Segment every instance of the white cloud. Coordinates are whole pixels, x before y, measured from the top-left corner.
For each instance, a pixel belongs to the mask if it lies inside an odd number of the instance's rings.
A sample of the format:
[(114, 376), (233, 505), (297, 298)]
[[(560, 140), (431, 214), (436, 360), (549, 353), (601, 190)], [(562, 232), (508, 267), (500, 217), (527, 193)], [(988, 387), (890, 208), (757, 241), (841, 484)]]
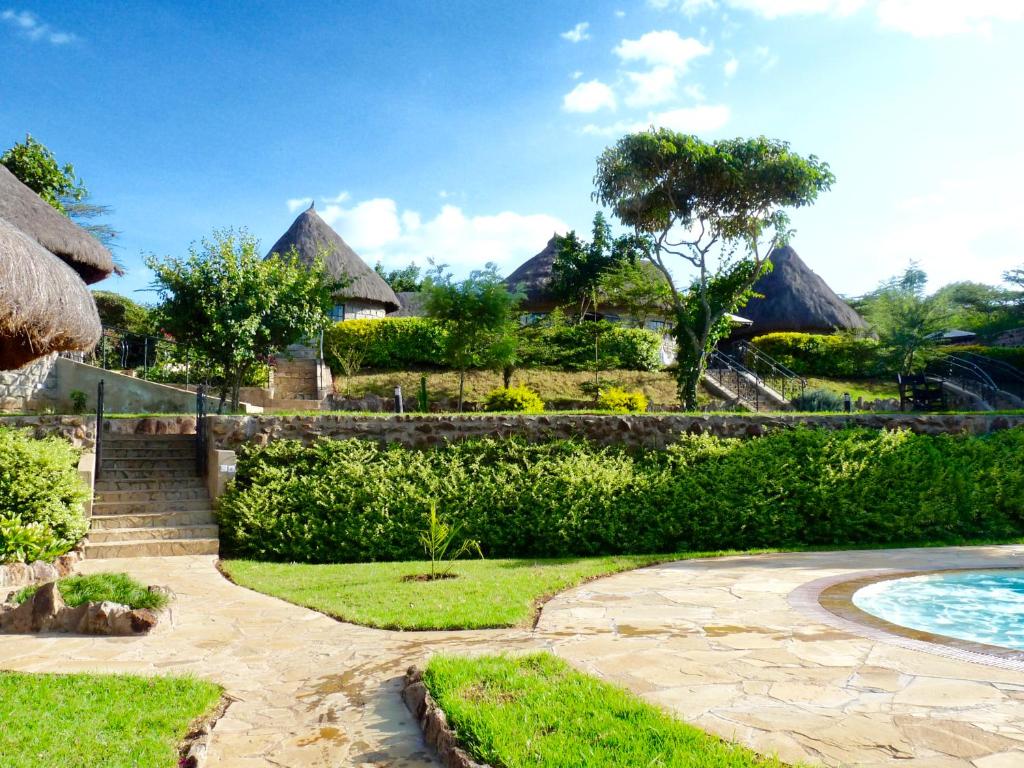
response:
[(699, 105), (699, 106), (674, 109), (660, 112), (648, 112), (646, 119), (631, 121), (619, 121), (609, 125), (601, 126), (594, 124), (588, 124), (582, 129), (584, 133), (603, 136), (614, 135), (644, 131), (652, 127), (659, 128), (668, 128), (679, 132), (696, 134), (712, 132), (721, 128), (728, 123), (731, 115), (729, 107), (725, 105)]
[(623, 18), (626, 16), (626, 12), (623, 10), (616, 10), (614, 15), (618, 18)]
[(286, 202), (289, 212), (293, 213), (301, 209), (309, 208), (313, 201), (313, 197), (304, 197), (302, 198), (298, 198), (288, 199)]
[(572, 43), (578, 43), (583, 41), (589, 39), (589, 35), (587, 31), (589, 27), (589, 22), (580, 22), (571, 29), (561, 34), (562, 38), (567, 40)]
[(330, 204), (335, 204), (345, 202), (350, 198), (350, 194), (346, 191), (342, 191), (333, 197), (325, 196), (321, 198), (323, 202)]
[(78, 40), (77, 36), (71, 33), (56, 30), (44, 23), (34, 14), (28, 11), (16, 11), (12, 9), (8, 9), (0, 13), (0, 20), (18, 29), (24, 36), (33, 41), (42, 40), (58, 46), (67, 44)]
[(713, 49), (694, 38), (681, 38), (675, 30), (651, 31), (634, 40), (624, 39), (613, 51), (625, 62), (639, 61), (653, 67), (660, 65), (669, 66), (683, 73), (687, 70), (688, 65), (693, 59), (709, 54)]
[(571, 91), (563, 97), (563, 109), (568, 112), (583, 113), (592, 113), (604, 108), (614, 110), (616, 106), (615, 95), (609, 86), (596, 79), (578, 85)]
[(659, 66), (645, 72), (627, 72), (626, 76), (633, 87), (625, 99), (627, 105), (634, 107), (640, 107), (653, 105), (665, 102), (673, 98), (677, 91), (677, 72), (674, 68), (667, 66)]
[(766, 72), (772, 69), (778, 64), (779, 60), (778, 56), (772, 52), (770, 48), (766, 46), (757, 46), (754, 51), (754, 55), (758, 62), (762, 72)]
[(572, 80), (579, 80), (583, 76), (583, 72), (580, 70), (576, 70), (569, 75)]
[(349, 208), (331, 206), (320, 213), (360, 255), (368, 263), (381, 262), (392, 269), (414, 262), (424, 267), (429, 260), (448, 265), (458, 276), (482, 267), (488, 262), (495, 262), (505, 275), (521, 263), (541, 250), (553, 233), (564, 233), (570, 228), (557, 217), (544, 214), (526, 215), (508, 211), (492, 215), (470, 216), (457, 206), (445, 204), (433, 218), (424, 221), (419, 213), (407, 210), (399, 212), (399, 205), (391, 198), (380, 198), (361, 202)]
[(868, 0), (726, 0), (732, 8), (752, 11), (768, 19), (772, 19), (784, 16), (827, 13), (842, 16), (850, 15), (865, 5)]
[(726, 62), (723, 68), (724, 74), (726, 78), (731, 78), (735, 76), (739, 68), (739, 61), (735, 56), (731, 56)]

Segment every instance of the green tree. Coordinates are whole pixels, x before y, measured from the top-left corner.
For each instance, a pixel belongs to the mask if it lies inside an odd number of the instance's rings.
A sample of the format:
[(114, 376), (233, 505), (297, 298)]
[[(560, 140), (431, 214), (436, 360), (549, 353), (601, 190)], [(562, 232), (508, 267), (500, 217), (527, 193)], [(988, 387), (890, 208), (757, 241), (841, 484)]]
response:
[(598, 283), (598, 292), (603, 304), (622, 310), (625, 316), (624, 320), (627, 324), (643, 328), (651, 319), (663, 319), (671, 315), (672, 299), (672, 291), (663, 274), (650, 261), (624, 261), (603, 272)]
[(93, 290), (92, 293), (102, 325), (139, 334), (152, 334), (155, 330), (151, 320), (149, 308), (123, 295), (109, 291)]
[(73, 165), (69, 163), (60, 166), (52, 151), (28, 134), (24, 142), (16, 144), (0, 155), (0, 164), (4, 165), (9, 171), (44, 200), (61, 213), (68, 213), (65, 201), (77, 202), (86, 197), (87, 191), (81, 179), (76, 176)]
[(582, 320), (588, 313), (597, 311), (594, 306), (602, 275), (610, 269), (624, 263), (635, 263), (647, 254), (647, 239), (633, 235), (626, 235), (615, 238), (603, 213), (597, 212), (594, 217), (591, 242), (585, 242), (573, 231), (557, 239), (558, 251), (552, 266), (551, 290), (557, 299), (571, 307), (577, 321)]
[(60, 201), (67, 215), (81, 227), (87, 231), (108, 248), (112, 247), (121, 233), (106, 222), (96, 220), (110, 215), (113, 211), (110, 206), (98, 204), (91, 201), (91, 196), (87, 193), (79, 199), (64, 196)]
[(411, 263), (404, 268), (392, 270), (386, 270), (381, 262), (377, 262), (374, 267), (375, 272), (384, 279), (394, 292), (418, 292), (422, 289), (423, 279), (421, 275), (421, 269), (415, 263)]
[(311, 268), (302, 265), (295, 250), (261, 259), (258, 240), (244, 230), (215, 230), (211, 237), (191, 246), (187, 258), (147, 256), (145, 263), (156, 274), (153, 286), (161, 300), (155, 311), (160, 328), (225, 370), (225, 383), (221, 393), (222, 404), (230, 381), (232, 401), (237, 409), (241, 382), (255, 365), (267, 362), (271, 354), (313, 337), (328, 325), (333, 293), (342, 286), (329, 281), (319, 257)]
[[(835, 181), (827, 165), (812, 155), (806, 159), (791, 151), (787, 143), (763, 138), (708, 141), (662, 128), (624, 136), (598, 158), (594, 198), (612, 209), (617, 218), (641, 236), (650, 237), (649, 258), (669, 282), (678, 352), (678, 387), (683, 408), (697, 408), (697, 390), (715, 345), (730, 330), (727, 315), (740, 309), (752, 294), (752, 286), (770, 267), (770, 251), (788, 241), (790, 224), (785, 209), (809, 205)], [(680, 288), (674, 283), (668, 263), (674, 256), (696, 273), (687, 286)]]
[(946, 328), (952, 314), (948, 302), (940, 295), (928, 296), (924, 293), (928, 276), (913, 262), (902, 275), (887, 280), (861, 301), (863, 314), (901, 374), (909, 373), (921, 366), (940, 343), (940, 335)]
[(425, 294), (424, 308), (428, 316), (445, 323), (449, 332), (445, 353), (447, 363), (460, 373), (458, 406), (460, 413), (463, 409), (465, 373), (471, 367), (505, 367), (514, 356), (515, 332), (514, 312), (522, 298), (522, 294), (510, 292), (506, 287), (495, 265), (488, 263), (484, 269), (471, 272), (465, 280), (457, 281), (439, 265), (424, 281), (423, 289)]
[(1012, 286), (1011, 293), (1011, 298), (1014, 313), (1018, 322), (1024, 320), (1024, 265), (1022, 267), (1010, 270), (1003, 274), (1004, 281)]

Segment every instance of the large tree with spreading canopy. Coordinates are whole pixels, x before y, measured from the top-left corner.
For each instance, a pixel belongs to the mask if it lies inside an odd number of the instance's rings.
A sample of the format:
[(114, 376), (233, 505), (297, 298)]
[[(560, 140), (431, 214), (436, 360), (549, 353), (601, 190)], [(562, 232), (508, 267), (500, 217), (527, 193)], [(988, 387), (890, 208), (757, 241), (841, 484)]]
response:
[[(697, 390), (715, 345), (729, 330), (728, 315), (740, 309), (751, 295), (753, 285), (770, 267), (771, 250), (786, 243), (791, 233), (786, 209), (809, 205), (835, 181), (828, 165), (812, 155), (805, 158), (793, 152), (787, 143), (762, 137), (705, 142), (695, 136), (654, 128), (624, 137), (598, 157), (594, 199), (610, 208), (620, 221), (651, 241), (649, 258), (671, 284), (674, 332), (678, 348), (678, 387), (683, 408), (697, 408)], [(673, 278), (672, 259), (679, 259), (691, 274), (682, 285)]]

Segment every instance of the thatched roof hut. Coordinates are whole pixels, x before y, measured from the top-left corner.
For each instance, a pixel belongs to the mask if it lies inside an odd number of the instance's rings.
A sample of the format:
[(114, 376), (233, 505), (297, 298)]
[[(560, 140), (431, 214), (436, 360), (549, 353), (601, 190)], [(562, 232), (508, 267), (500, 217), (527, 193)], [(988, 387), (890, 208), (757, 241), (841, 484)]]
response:
[(522, 312), (549, 312), (559, 304), (551, 292), (551, 285), (554, 262), (558, 253), (558, 235), (554, 234), (543, 250), (525, 262), (506, 278), (505, 283), (509, 290), (522, 289), (526, 297), (518, 307)]
[(791, 247), (785, 246), (772, 252), (773, 271), (761, 278), (753, 289), (764, 297), (751, 299), (739, 313), (753, 322), (734, 331), (733, 336), (751, 337), (772, 332), (832, 333), (837, 330), (867, 329), (867, 323), (826, 284), (820, 276), (813, 272)]
[(99, 339), (101, 328), (95, 305), (86, 285), (106, 277), (114, 270), (111, 254), (97, 240), (43, 201), (4, 167), (0, 166), (0, 371), (17, 368), (50, 352), (91, 349)]
[(338, 298), (353, 299), (380, 307), (387, 313), (400, 309), (399, 299), (389, 285), (355, 253), (353, 249), (320, 217), (312, 206), (300, 214), (268, 252), (284, 255), (294, 246), (302, 263), (311, 266), (318, 255), (322, 258), (328, 275), (336, 280), (348, 282), (347, 286), (338, 292)]

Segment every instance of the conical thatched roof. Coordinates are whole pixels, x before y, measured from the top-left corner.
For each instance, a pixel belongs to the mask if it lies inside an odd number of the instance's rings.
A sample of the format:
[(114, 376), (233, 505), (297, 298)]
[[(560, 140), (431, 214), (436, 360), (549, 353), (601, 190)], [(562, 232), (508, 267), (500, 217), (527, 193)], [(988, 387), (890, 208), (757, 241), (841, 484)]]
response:
[(556, 302), (550, 291), (554, 262), (558, 252), (558, 235), (554, 234), (543, 250), (519, 266), (505, 281), (506, 286), (513, 291), (521, 288), (527, 296), (520, 306), (521, 310), (545, 309), (554, 306)]
[(338, 293), (340, 297), (363, 300), (383, 304), (388, 312), (397, 310), (400, 305), (398, 298), (389, 285), (354, 252), (351, 248), (317, 213), (312, 206), (298, 216), (289, 228), (268, 252), (284, 255), (294, 246), (302, 263), (311, 266), (318, 255), (322, 257), (329, 276), (340, 281), (352, 281)]
[(17, 368), (44, 354), (56, 351), (90, 349), (98, 342), (101, 331), (100, 321), (91, 295), (85, 284), (71, 267), (39, 245), (37, 241), (0, 217), (0, 371)]
[(774, 250), (770, 258), (774, 266), (773, 271), (761, 278), (753, 289), (764, 297), (752, 299), (739, 311), (742, 316), (751, 320), (753, 324), (736, 330), (734, 335), (753, 336), (774, 332), (830, 333), (837, 330), (866, 329), (868, 324), (829, 287), (820, 276), (813, 272), (791, 247), (787, 246)]
[(0, 217), (73, 268), (86, 283), (94, 283), (106, 277), (115, 269), (111, 254), (98, 240), (52, 207), (19, 180), (5, 167), (0, 164)]

